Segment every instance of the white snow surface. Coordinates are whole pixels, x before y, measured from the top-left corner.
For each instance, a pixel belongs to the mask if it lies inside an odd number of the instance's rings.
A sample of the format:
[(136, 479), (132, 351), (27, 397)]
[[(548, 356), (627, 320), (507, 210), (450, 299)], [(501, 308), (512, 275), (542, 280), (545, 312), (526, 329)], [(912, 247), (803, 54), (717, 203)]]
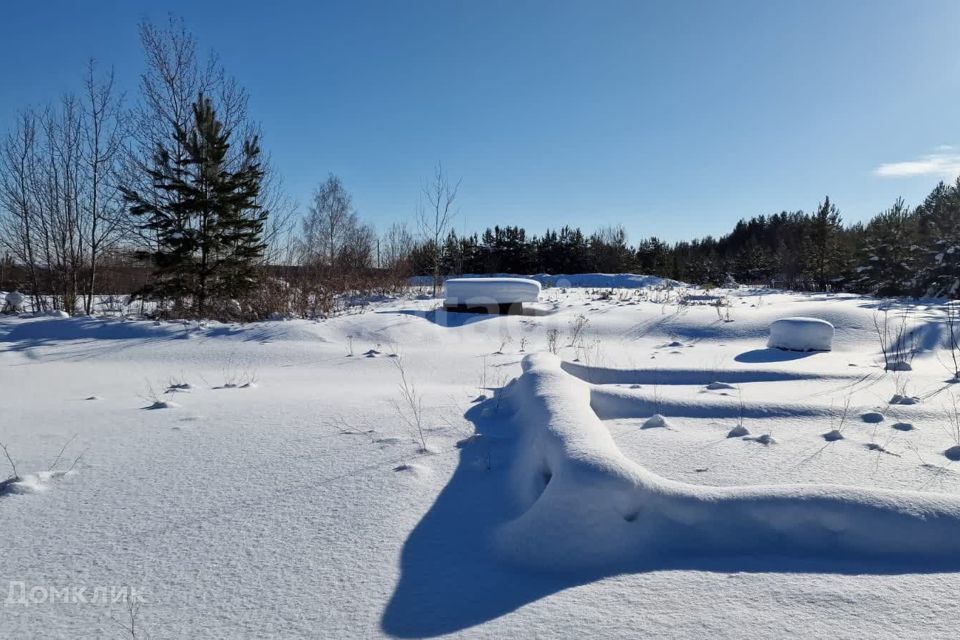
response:
[(770, 326), (770, 336), (768, 342), (768, 347), (796, 351), (828, 351), (832, 349), (832, 342), (835, 331), (834, 326), (828, 321), (816, 318), (804, 317), (792, 317), (775, 320)]
[(532, 303), (538, 301), (541, 289), (540, 283), (534, 280), (521, 278), (492, 277), (488, 278), (461, 278), (449, 279), (444, 282), (445, 305), (469, 304), (495, 304)]
[[(911, 373), (886, 372), (873, 324), (879, 301), (854, 295), (796, 294), (742, 288), (707, 292), (658, 282), (642, 288), (544, 287), (536, 315), (487, 317), (446, 312), (420, 289), (326, 321), (289, 320), (246, 324), (159, 322), (88, 317), (0, 317), (0, 439), (15, 460), (20, 479), (0, 489), (0, 598), (8, 598), (11, 581), (30, 590), (136, 586), (145, 598), (136, 620), (137, 638), (583, 637), (600, 638), (954, 638), (960, 588), (957, 518), (960, 474), (947, 412), (960, 386), (949, 384), (943, 307), (937, 301), (897, 302), (890, 315), (904, 314), (917, 352)], [(121, 603), (0, 603), (0, 638), (128, 638), (129, 609)], [(765, 347), (770, 323), (786, 316), (823, 318), (837, 329), (830, 352), (793, 352)], [(400, 393), (400, 366), (422, 403), (421, 436)], [(731, 323), (718, 319), (714, 297), (729, 296)], [(916, 404), (888, 404), (895, 394), (919, 398)], [(658, 414), (667, 428), (643, 428)], [(0, 455), (0, 484), (11, 471)], [(748, 436), (726, 437), (741, 422)], [(148, 411), (158, 401), (174, 408)]]
[(513, 561), (545, 570), (630, 566), (637, 558), (657, 558), (669, 553), (748, 554), (764, 553), (791, 554), (815, 553), (828, 558), (846, 554), (912, 559), (935, 557), (954, 562), (960, 552), (960, 496), (827, 485), (780, 485), (733, 487), (703, 487), (661, 478), (627, 458), (591, 407), (591, 386), (563, 371), (558, 357), (550, 353), (525, 356), (522, 364), (524, 373), (509, 391), (520, 435), (520, 450), (514, 465), (514, 491), (523, 513), (499, 530), (498, 545)]

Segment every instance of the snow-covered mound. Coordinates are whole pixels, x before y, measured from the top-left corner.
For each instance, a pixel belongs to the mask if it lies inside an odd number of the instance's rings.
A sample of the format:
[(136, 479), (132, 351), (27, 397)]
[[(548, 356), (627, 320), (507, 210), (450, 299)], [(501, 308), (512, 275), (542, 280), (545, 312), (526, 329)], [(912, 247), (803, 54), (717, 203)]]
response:
[[(609, 288), (637, 289), (653, 287), (666, 287), (679, 286), (683, 283), (671, 279), (648, 275), (624, 273), (620, 274), (594, 273), (570, 274), (535, 274), (519, 275), (498, 273), (496, 274), (465, 274), (455, 279), (485, 279), (496, 278), (527, 279), (536, 281), (545, 287), (611, 289)], [(410, 284), (417, 286), (426, 286), (432, 284), (432, 276), (415, 276), (410, 279)]]
[(615, 288), (634, 289), (665, 286), (676, 286), (682, 284), (677, 281), (656, 276), (624, 273), (620, 274), (594, 273), (585, 273), (581, 274), (536, 274), (529, 277), (537, 280), (546, 286), (578, 288)]
[(445, 306), (464, 305), (507, 304), (537, 302), (541, 288), (540, 283), (534, 280), (519, 278), (457, 278), (448, 280), (444, 284)]
[(770, 324), (770, 335), (767, 347), (798, 351), (831, 351), (834, 334), (834, 326), (829, 321), (810, 317), (791, 317), (777, 320)]
[(46, 490), (51, 483), (74, 473), (74, 471), (49, 470), (31, 474), (26, 474), (21, 477), (9, 478), (0, 482), (0, 497), (8, 495), (38, 493)]
[(697, 486), (659, 477), (627, 458), (616, 445), (611, 434), (591, 408), (591, 386), (563, 371), (556, 355), (538, 354), (523, 358), (523, 375), (510, 387), (509, 398), (520, 435), (519, 450), (513, 471), (513, 491), (522, 513), (497, 531), (497, 548), (515, 562), (553, 569), (615, 566), (668, 553), (816, 555), (838, 557), (844, 555), (955, 558), (960, 549), (960, 496), (831, 485), (793, 485), (742, 487)]

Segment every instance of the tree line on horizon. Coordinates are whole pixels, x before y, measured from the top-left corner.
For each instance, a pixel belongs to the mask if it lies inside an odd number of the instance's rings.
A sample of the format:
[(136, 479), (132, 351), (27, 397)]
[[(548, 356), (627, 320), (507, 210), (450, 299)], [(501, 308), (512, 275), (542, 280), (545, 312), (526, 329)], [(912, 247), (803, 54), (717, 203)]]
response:
[(622, 226), (608, 226), (588, 232), (569, 226), (534, 234), (519, 226), (494, 226), (481, 233), (458, 234), (455, 229), (460, 182), (451, 179), (440, 163), (421, 189), (420, 200), (408, 220), (399, 220), (381, 233), (362, 220), (343, 181), (332, 173), (317, 186), (304, 213), (299, 217), (263, 147), (261, 129), (249, 116), (247, 92), (226, 72), (215, 55), (201, 56), (195, 38), (173, 17), (166, 26), (139, 25), (145, 61), (136, 98), (128, 104), (109, 73), (99, 73), (91, 61), (80, 92), (20, 114), (0, 144), (0, 286), (11, 283), (31, 296), (33, 309), (93, 313), (105, 294), (130, 294), (162, 316), (254, 319), (282, 313), (321, 317), (341, 310), (353, 298), (399, 291), (413, 275), (431, 275), (435, 294), (444, 277), (460, 274), (638, 272), (701, 285), (739, 283), (818, 291), (853, 291), (885, 296), (957, 296), (960, 288), (960, 181), (938, 184), (922, 204), (910, 208), (900, 199), (868, 222), (845, 226), (836, 205), (827, 198), (811, 212), (787, 211), (740, 220), (728, 235), (668, 243), (652, 236), (631, 244)]
[(411, 256), (413, 273), (426, 273), (439, 253), (444, 275), (508, 273), (512, 274), (605, 272), (610, 273), (637, 272), (700, 285), (721, 285), (731, 282), (815, 291), (850, 291), (885, 296), (915, 296), (956, 297), (960, 288), (960, 179), (950, 184), (940, 182), (920, 205), (910, 209), (901, 199), (866, 223), (844, 226), (838, 208), (826, 197), (811, 214), (799, 211), (762, 215), (739, 221), (728, 235), (668, 243), (651, 236), (631, 245), (622, 226), (606, 227), (587, 235), (581, 229), (567, 226), (535, 236), (518, 226), (494, 226), (481, 234), (459, 235), (451, 229), (440, 249), (428, 242), (415, 246)]

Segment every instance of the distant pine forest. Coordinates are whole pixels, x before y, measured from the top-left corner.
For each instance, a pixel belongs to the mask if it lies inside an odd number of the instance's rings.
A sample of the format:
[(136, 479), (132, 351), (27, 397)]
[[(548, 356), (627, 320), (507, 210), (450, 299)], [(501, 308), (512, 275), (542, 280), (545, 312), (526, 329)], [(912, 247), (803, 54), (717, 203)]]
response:
[[(827, 198), (811, 213), (788, 211), (741, 220), (728, 235), (671, 243), (651, 236), (631, 245), (622, 227), (606, 228), (588, 235), (578, 228), (565, 227), (536, 236), (517, 226), (494, 227), (481, 234), (461, 236), (451, 232), (441, 250), (443, 274), (633, 272), (655, 275), (695, 284), (718, 285), (731, 282), (807, 290), (851, 291), (886, 296), (917, 296), (956, 297), (960, 283), (960, 180), (951, 184), (939, 183), (919, 207), (909, 208), (901, 199), (866, 223), (844, 226), (839, 209)], [(429, 273), (436, 253), (434, 245), (427, 243), (414, 247), (411, 257), (413, 273)]]

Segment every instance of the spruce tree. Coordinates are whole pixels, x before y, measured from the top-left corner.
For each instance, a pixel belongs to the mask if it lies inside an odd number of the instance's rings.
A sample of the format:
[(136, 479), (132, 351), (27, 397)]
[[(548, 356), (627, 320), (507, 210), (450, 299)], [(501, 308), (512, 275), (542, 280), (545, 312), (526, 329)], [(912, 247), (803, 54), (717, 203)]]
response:
[(811, 274), (818, 289), (822, 291), (826, 289), (828, 284), (838, 272), (840, 260), (838, 249), (838, 237), (841, 230), (841, 218), (838, 210), (827, 197), (820, 205), (811, 220), (810, 233), (810, 251), (809, 255)]
[(773, 261), (757, 240), (751, 235), (737, 252), (734, 262), (736, 280), (749, 283), (767, 282), (771, 277)]
[(942, 296), (956, 298), (960, 292), (960, 177), (957, 182), (949, 186), (941, 182), (918, 208), (917, 216), (920, 229), (919, 234), (920, 271), (917, 292), (932, 296)]
[(209, 311), (211, 302), (220, 303), (249, 294), (258, 287), (256, 265), (264, 252), (263, 228), (268, 214), (257, 203), (263, 178), (257, 137), (244, 140), (237, 160), (229, 157), (232, 133), (218, 120), (212, 102), (201, 93), (193, 107), (193, 119), (189, 130), (176, 124), (174, 138), (184, 153), (174, 158), (162, 145), (158, 145), (154, 167), (148, 173), (155, 189), (170, 194), (161, 204), (127, 187), (122, 190), (133, 215), (142, 219), (141, 229), (156, 235), (157, 248), (141, 255), (152, 262), (154, 269), (150, 282), (137, 293), (143, 297), (160, 300), (172, 299), (202, 317)]
[(858, 276), (856, 282), (859, 289), (865, 292), (881, 296), (899, 295), (910, 291), (913, 287), (915, 272), (913, 243), (914, 227), (909, 209), (904, 203), (902, 199), (898, 199), (893, 207), (875, 217), (865, 228), (865, 242), (857, 269)]

